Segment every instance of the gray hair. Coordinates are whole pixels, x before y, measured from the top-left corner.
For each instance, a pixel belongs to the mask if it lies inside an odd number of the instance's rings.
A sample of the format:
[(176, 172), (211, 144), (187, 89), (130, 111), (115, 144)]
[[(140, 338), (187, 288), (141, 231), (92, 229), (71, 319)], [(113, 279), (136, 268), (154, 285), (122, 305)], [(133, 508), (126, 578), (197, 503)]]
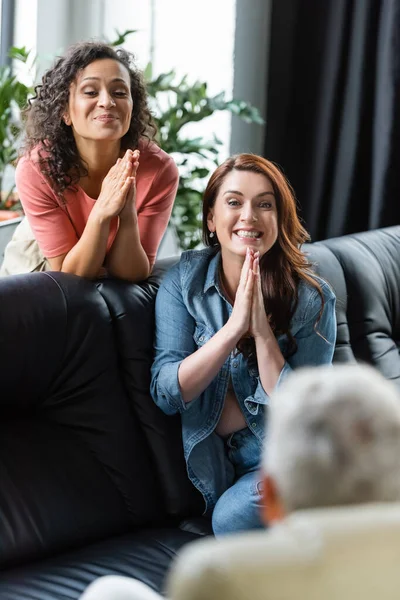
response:
[(310, 508), (368, 502), (400, 501), (400, 396), (395, 386), (371, 367), (364, 365), (337, 365), (333, 366), (300, 369), (289, 376), (272, 397), (268, 420), (268, 434), (264, 457), (264, 469), (273, 479), (286, 511)]

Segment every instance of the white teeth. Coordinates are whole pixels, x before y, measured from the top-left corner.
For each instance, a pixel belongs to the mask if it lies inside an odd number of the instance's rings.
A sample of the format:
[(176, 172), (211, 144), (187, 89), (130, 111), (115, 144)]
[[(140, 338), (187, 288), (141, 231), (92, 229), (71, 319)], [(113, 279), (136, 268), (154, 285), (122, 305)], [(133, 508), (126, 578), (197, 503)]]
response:
[(258, 233), (260, 232), (249, 231), (245, 231), (241, 230), (236, 232), (239, 237), (246, 238), (258, 238), (260, 234)]

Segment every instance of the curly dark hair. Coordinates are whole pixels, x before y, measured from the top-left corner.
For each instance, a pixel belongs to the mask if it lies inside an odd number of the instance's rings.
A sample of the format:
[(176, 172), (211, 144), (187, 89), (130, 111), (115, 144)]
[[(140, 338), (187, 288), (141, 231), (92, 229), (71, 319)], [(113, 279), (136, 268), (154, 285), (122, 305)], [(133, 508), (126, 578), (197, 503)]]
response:
[(39, 164), (43, 173), (48, 176), (56, 192), (60, 195), (68, 187), (78, 182), (81, 177), (87, 174), (87, 169), (79, 154), (71, 128), (64, 123), (63, 116), (69, 101), (70, 86), (79, 72), (95, 60), (104, 59), (113, 59), (125, 66), (130, 76), (130, 87), (133, 103), (132, 115), (129, 130), (121, 140), (121, 149), (137, 148), (141, 136), (153, 141), (157, 129), (147, 104), (147, 92), (142, 73), (136, 68), (133, 55), (123, 49), (116, 49), (106, 43), (98, 42), (81, 42), (71, 46), (63, 56), (56, 59), (55, 64), (42, 76), (42, 83), (35, 88), (35, 95), (24, 112), (25, 127), (25, 140), (22, 150), (22, 154), (29, 154), (34, 148), (38, 147)]

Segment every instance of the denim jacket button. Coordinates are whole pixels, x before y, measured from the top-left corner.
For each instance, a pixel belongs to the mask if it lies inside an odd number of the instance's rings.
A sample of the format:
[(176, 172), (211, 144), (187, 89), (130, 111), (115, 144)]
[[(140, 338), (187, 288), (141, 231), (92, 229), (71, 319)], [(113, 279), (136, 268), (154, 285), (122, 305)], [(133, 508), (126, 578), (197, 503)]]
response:
[(257, 424), (256, 423), (252, 423), (252, 427), (255, 428), (257, 427)]
[(204, 336), (201, 336), (199, 339), (200, 342), (203, 342), (204, 340)]
[(233, 368), (237, 368), (238, 364), (239, 363), (235, 362), (233, 364)]

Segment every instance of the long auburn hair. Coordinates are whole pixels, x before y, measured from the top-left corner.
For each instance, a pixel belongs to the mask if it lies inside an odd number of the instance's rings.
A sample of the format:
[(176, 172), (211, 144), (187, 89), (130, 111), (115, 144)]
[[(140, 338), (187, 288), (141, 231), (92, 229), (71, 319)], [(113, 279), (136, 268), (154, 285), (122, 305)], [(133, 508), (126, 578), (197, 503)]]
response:
[[(245, 153), (230, 157), (215, 170), (210, 179), (203, 196), (203, 241), (206, 246), (212, 246), (219, 250), (220, 246), (217, 236), (211, 237), (207, 222), (209, 211), (213, 207), (224, 179), (232, 170), (247, 171), (263, 175), (268, 178), (272, 185), (276, 202), (278, 218), (278, 237), (271, 249), (260, 258), (261, 283), (265, 310), (275, 335), (286, 334), (288, 339), (287, 357), (296, 352), (297, 348), (295, 340), (290, 330), (290, 323), (297, 306), (299, 285), (302, 281), (316, 289), (321, 299), (321, 308), (316, 322), (316, 326), (322, 314), (324, 302), (321, 286), (313, 275), (311, 266), (300, 247), (305, 242), (310, 241), (310, 236), (302, 225), (298, 216), (294, 191), (284, 175), (274, 163), (254, 154)], [(255, 353), (254, 339), (244, 338), (238, 343), (238, 350), (249, 356)]]
[(141, 136), (153, 141), (157, 129), (147, 103), (147, 92), (142, 73), (135, 67), (134, 55), (121, 48), (117, 49), (103, 42), (80, 42), (71, 46), (63, 56), (57, 58), (52, 67), (44, 73), (41, 84), (35, 86), (35, 96), (30, 99), (23, 116), (26, 124), (24, 145), (20, 154), (29, 154), (37, 146), (40, 167), (44, 175), (48, 176), (55, 190), (60, 194), (68, 187), (78, 182), (81, 177), (87, 174), (87, 169), (78, 151), (71, 127), (65, 124), (63, 116), (68, 106), (70, 93), (70, 86), (75, 80), (79, 72), (95, 61), (101, 59), (111, 59), (120, 63), (128, 70), (130, 79), (130, 88), (133, 104), (130, 128), (121, 140), (121, 149), (137, 148)]

